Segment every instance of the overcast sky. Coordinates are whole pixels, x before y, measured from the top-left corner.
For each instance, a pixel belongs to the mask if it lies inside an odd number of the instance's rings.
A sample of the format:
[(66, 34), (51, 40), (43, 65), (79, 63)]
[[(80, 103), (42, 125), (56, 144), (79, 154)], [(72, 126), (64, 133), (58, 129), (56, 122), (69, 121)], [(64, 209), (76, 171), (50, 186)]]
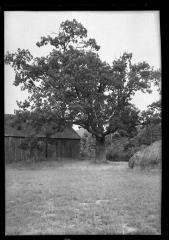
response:
[[(64, 11), (47, 12), (7, 11), (5, 13), (5, 51), (15, 52), (18, 48), (25, 49), (29, 49), (33, 56), (39, 56), (46, 55), (50, 52), (50, 47), (38, 48), (35, 43), (39, 41), (41, 36), (45, 36), (54, 32), (58, 32), (59, 27), (61, 22), (65, 20), (71, 20), (74, 18), (81, 23), (88, 31), (88, 36), (91, 38), (95, 38), (97, 42), (101, 47), (99, 54), (102, 60), (104, 60), (111, 64), (114, 59), (119, 57), (125, 51), (133, 53), (133, 62), (138, 62), (145, 61), (155, 68), (161, 68), (160, 30), (159, 21), (159, 11), (131, 11), (127, 12), (109, 11), (98, 12), (92, 11)], [(24, 100), (27, 95), (26, 93), (21, 91), (20, 87), (16, 87), (12, 84), (14, 80), (14, 73), (11, 67), (5, 65), (5, 113), (14, 113), (14, 109), (17, 109), (16, 100)], [(146, 109), (146, 106), (159, 98), (159, 96), (155, 90), (152, 95), (137, 93), (133, 101), (140, 110)]]

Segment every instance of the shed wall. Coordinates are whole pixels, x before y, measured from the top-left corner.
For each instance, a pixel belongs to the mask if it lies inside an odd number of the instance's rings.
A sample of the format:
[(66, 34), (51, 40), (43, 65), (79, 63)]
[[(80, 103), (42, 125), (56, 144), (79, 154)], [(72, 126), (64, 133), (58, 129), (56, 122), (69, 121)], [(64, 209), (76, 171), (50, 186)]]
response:
[(24, 161), (28, 158), (28, 154), (27, 152), (20, 149), (18, 147), (24, 140), (24, 138), (9, 137), (5, 137), (5, 162), (13, 162), (22, 161), (20, 160)]
[[(61, 158), (79, 158), (80, 152), (80, 140), (78, 139), (51, 139), (48, 141), (47, 152), (47, 158), (50, 159), (57, 160)], [(25, 139), (26, 138), (14, 137), (5, 137), (5, 161), (8, 162), (12, 162), (23, 161), (28, 160), (29, 156), (28, 152), (23, 150), (18, 147)], [(46, 156), (46, 149), (43, 149), (45, 150), (41, 152), (41, 157), (45, 158)]]
[(80, 140), (72, 139), (73, 140), (67, 139), (60, 139), (56, 140), (56, 157), (74, 158), (78, 158), (80, 153)]

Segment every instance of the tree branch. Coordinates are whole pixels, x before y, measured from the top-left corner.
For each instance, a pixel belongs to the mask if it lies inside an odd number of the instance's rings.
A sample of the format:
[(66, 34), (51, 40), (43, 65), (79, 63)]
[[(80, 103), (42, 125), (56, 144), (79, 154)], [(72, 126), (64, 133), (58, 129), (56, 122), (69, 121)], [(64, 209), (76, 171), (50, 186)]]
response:
[(96, 136), (101, 137), (102, 135), (93, 130), (89, 125), (90, 124), (87, 124), (79, 120), (75, 120), (74, 122), (73, 120), (73, 124), (75, 124), (79, 125), (85, 129), (92, 134)]
[(102, 134), (104, 135), (102, 136), (105, 136), (112, 133), (116, 132), (118, 129), (118, 127), (116, 127), (116, 128), (108, 130)]

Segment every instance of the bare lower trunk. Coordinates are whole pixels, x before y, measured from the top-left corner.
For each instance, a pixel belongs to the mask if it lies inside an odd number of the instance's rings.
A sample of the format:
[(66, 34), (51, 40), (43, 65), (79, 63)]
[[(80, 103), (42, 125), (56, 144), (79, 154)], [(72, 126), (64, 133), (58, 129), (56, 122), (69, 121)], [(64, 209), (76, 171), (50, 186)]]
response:
[(48, 143), (46, 138), (45, 143), (45, 157), (47, 160), (48, 154)]
[(100, 161), (106, 161), (106, 154), (105, 141), (105, 137), (96, 137), (96, 152), (95, 157), (96, 161), (102, 162)]

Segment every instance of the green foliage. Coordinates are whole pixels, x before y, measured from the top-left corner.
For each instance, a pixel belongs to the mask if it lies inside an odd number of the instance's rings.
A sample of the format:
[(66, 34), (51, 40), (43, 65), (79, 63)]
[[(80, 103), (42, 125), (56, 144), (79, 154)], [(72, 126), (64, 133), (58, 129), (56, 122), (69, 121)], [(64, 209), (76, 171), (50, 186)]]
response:
[(136, 152), (141, 151), (146, 147), (155, 142), (161, 139), (161, 124), (150, 124), (152, 125), (148, 125), (143, 128), (141, 128), (136, 136), (130, 139), (129, 140), (124, 146), (124, 153), (127, 155), (128, 159), (129, 160)]
[(137, 135), (129, 140), (129, 141), (125, 146), (125, 150), (127, 150), (131, 148), (136, 148), (136, 149), (142, 145), (150, 145), (152, 143), (161, 139), (161, 124), (150, 124), (152, 125), (148, 125), (143, 128), (141, 128)]
[(127, 161), (137, 152), (142, 150), (146, 147), (152, 143), (161, 139), (161, 124), (153, 124), (143, 127), (145, 128), (141, 128), (135, 136), (131, 138), (125, 137), (118, 133), (114, 134), (114, 135), (111, 140), (112, 141), (108, 140), (109, 146), (107, 144), (106, 158), (107, 160), (116, 161)]
[(122, 137), (118, 135), (119, 136), (114, 136), (112, 139), (111, 145), (107, 147), (106, 155), (106, 159), (112, 161), (127, 161), (129, 160), (128, 155), (124, 150), (124, 147), (127, 142), (128, 144), (128, 138), (126, 137)]
[(124, 153), (117, 150), (118, 149), (109, 148), (106, 153), (106, 160), (113, 161), (127, 161), (129, 160), (127, 155)]
[(150, 124), (152, 125), (144, 126), (146, 127), (142, 129), (139, 133), (137, 137), (138, 139), (139, 144), (145, 144), (150, 145), (152, 143), (161, 139), (161, 124)]
[(154, 102), (147, 107), (149, 108), (145, 111), (142, 111), (141, 116), (141, 120), (143, 125), (146, 126), (154, 124), (159, 124), (161, 121), (161, 100), (157, 100), (159, 101)]
[(94, 158), (95, 142), (95, 140), (90, 133), (86, 132), (85, 131), (81, 139), (81, 152), (80, 154), (82, 158), (88, 158), (90, 159)]
[(10, 65), (15, 71), (15, 78), (14, 85), (21, 86), (21, 90), (27, 90), (30, 94), (29, 99), (22, 103), (17, 103), (24, 114), (28, 112), (33, 120), (30, 119), (31, 123), (42, 127), (46, 125), (50, 126), (49, 119), (44, 122), (44, 116), (52, 118), (55, 123), (59, 121), (59, 126), (67, 124), (77, 124), (84, 128), (93, 135), (103, 139), (107, 135), (116, 131), (122, 131), (124, 135), (135, 135), (136, 125), (140, 123), (139, 112), (130, 102), (135, 93), (140, 90), (143, 92), (151, 93), (151, 82), (158, 82), (160, 76), (160, 72), (156, 71), (145, 62), (134, 64), (132, 62), (132, 53), (124, 53), (117, 59), (112, 62), (112, 65), (102, 61), (97, 53), (100, 47), (97, 45), (96, 40), (88, 37), (86, 28), (79, 23), (74, 19), (71, 21), (68, 20), (61, 23), (59, 31), (54, 37), (48, 35), (47, 37), (43, 36), (40, 41), (35, 44), (39, 47), (49, 45), (54, 48), (47, 56), (34, 58), (28, 50), (23, 50), (19, 49), (14, 53), (7, 52), (5, 56), (5, 63)]
[[(50, 137), (50, 136), (53, 132), (54, 131), (58, 131), (56, 130), (62, 131), (66, 125), (64, 119), (60, 118), (57, 119), (57, 115), (58, 113), (50, 111), (50, 109), (46, 110), (37, 108), (36, 110), (31, 112), (26, 110), (19, 110), (15, 111), (15, 115), (12, 121), (11, 122), (11, 126), (17, 129), (19, 128), (20, 130), (23, 129), (29, 128), (31, 125), (31, 128), (34, 132), (34, 137), (39, 133), (45, 136), (46, 137)], [(32, 130), (31, 133), (32, 134), (33, 134)]]
[(45, 146), (45, 142), (41, 140), (40, 140), (33, 135), (34, 136), (31, 136), (25, 139), (18, 147), (19, 148), (28, 153), (28, 159), (30, 160), (39, 161), (37, 160), (42, 160), (42, 153), (44, 152)]

